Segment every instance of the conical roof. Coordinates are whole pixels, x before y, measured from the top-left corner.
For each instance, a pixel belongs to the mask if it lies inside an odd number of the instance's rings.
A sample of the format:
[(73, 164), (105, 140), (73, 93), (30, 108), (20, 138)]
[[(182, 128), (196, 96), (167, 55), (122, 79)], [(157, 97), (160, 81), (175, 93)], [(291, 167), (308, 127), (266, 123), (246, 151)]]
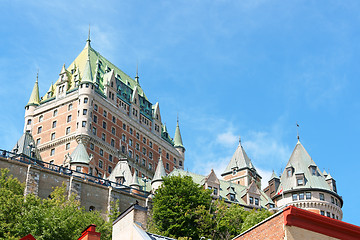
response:
[(279, 179), (280, 179), (274, 171), (272, 171), (272, 174), (270, 180), (274, 178)]
[(83, 143), (80, 141), (75, 149), (70, 156), (71, 160), (70, 161), (71, 164), (78, 163), (84, 164), (88, 164), (90, 163), (90, 159), (85, 147)]
[(246, 168), (253, 169), (255, 169), (256, 170), (252, 164), (251, 161), (247, 155), (241, 144), (241, 142), (239, 139), (239, 144), (237, 148), (230, 161), (225, 170), (221, 175), (223, 176), (227, 174), (232, 172), (233, 169), (237, 169), (238, 170)]
[(91, 67), (90, 61), (90, 57), (89, 54), (85, 65), (83, 76), (82, 78), (82, 82), (93, 82), (92, 72)]
[[(312, 159), (303, 146), (300, 141), (298, 141), (290, 158), (280, 179), (280, 184), (278, 189), (282, 189), (284, 192), (288, 190), (293, 190), (305, 188), (315, 188), (320, 189), (331, 190), (329, 186), (326, 182), (324, 177), (313, 160)], [(297, 186), (296, 175), (299, 174), (304, 174), (304, 185), (300, 186)], [(314, 176), (311, 171), (310, 166), (316, 168), (316, 172)], [(290, 176), (288, 176), (287, 171), (291, 167), (293, 174)]]
[(17, 153), (18, 154), (23, 154), (27, 156), (35, 158), (42, 161), (39, 150), (37, 148), (34, 140), (30, 132), (25, 132), (20, 138), (17, 142), (12, 151)]
[(329, 180), (333, 179), (333, 178), (330, 173), (328, 173), (325, 179), (326, 181)]
[(162, 181), (162, 177), (165, 177), (166, 176), (166, 172), (164, 166), (161, 155), (160, 156), (156, 170), (153, 178), (152, 183), (156, 181)]
[(130, 187), (135, 186), (140, 187), (140, 186), (137, 175), (136, 176), (136, 172), (134, 172), (131, 183), (130, 182)]
[(26, 106), (35, 105), (39, 105), (40, 101), (39, 94), (38, 77), (38, 75), (37, 75), (35, 84), (34, 85), (31, 95), (28, 102)]
[(178, 147), (184, 148), (181, 135), (179, 125), (179, 121), (177, 121), (177, 124), (174, 137), (174, 146), (175, 148)]

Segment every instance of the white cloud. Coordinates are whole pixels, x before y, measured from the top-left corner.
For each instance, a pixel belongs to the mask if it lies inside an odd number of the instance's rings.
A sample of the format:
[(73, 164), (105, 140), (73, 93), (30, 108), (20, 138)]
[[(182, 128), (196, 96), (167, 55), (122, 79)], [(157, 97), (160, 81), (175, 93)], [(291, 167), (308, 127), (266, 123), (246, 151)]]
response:
[(268, 185), (268, 181), (270, 180), (272, 173), (272, 171), (261, 169), (263, 168), (257, 168), (257, 172), (259, 173), (262, 178), (261, 183), (261, 188), (263, 189), (267, 187)]
[(238, 138), (231, 130), (227, 130), (229, 131), (222, 133), (218, 135), (217, 136), (217, 142), (227, 147), (233, 147), (235, 143), (236, 144)]

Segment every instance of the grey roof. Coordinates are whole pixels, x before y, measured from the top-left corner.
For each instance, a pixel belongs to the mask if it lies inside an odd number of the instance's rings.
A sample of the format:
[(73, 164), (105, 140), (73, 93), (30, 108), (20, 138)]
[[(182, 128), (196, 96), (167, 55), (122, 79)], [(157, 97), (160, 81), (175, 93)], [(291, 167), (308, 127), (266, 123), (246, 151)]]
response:
[(328, 173), (325, 179), (325, 180), (329, 180), (334, 178), (329, 174), (331, 173)]
[[(12, 150), (12, 151), (17, 153), (18, 154), (23, 154), (30, 157), (33, 157), (39, 160), (42, 160), (40, 154), (39, 150), (38, 150), (34, 140), (30, 132), (25, 132), (20, 138), (17, 142)], [(33, 152), (33, 155), (30, 153)]]
[(254, 167), (246, 153), (241, 144), (241, 141), (239, 141), (239, 144), (229, 163), (226, 168), (224, 172), (221, 174), (222, 176), (232, 172), (232, 169), (238, 169), (238, 170), (246, 168), (253, 169), (256, 171), (255, 167)]
[(174, 146), (175, 148), (178, 147), (184, 148), (181, 135), (180, 131), (179, 122), (178, 120), (177, 123), (177, 124), (174, 137)]
[(273, 170), (271, 178), (270, 179), (270, 180), (274, 178), (280, 179), (274, 171)]
[(116, 182), (116, 178), (119, 177), (124, 177), (124, 185), (128, 185), (130, 184), (132, 180), (132, 176), (128, 162), (125, 160), (120, 160), (116, 165), (115, 167), (111, 173), (108, 177), (108, 181), (109, 180), (113, 182)]
[[(235, 194), (235, 201), (232, 203), (237, 203), (245, 206), (249, 206), (248, 205), (242, 198), (248, 191), (251, 185), (248, 187), (239, 184), (226, 181), (219, 179), (220, 185), (219, 194), (220, 198), (225, 199), (230, 202), (230, 201), (227, 196), (230, 193)], [(204, 185), (206, 176), (201, 175), (182, 170), (183, 169), (175, 169), (168, 175), (170, 176), (174, 175), (176, 176), (180, 175), (181, 176), (191, 176), (194, 182), (200, 185)], [(260, 206), (264, 207), (265, 208), (267, 204), (274, 204), (272, 200), (260, 189), (259, 188), (260, 196)]]
[(75, 149), (70, 156), (70, 164), (79, 163), (84, 164), (88, 164), (90, 163), (90, 159), (85, 147), (83, 143), (80, 141)]
[(161, 178), (166, 176), (166, 172), (164, 166), (161, 155), (160, 156), (156, 170), (153, 178), (152, 182), (161, 180), (163, 179)]
[[(278, 188), (283, 190), (284, 192), (290, 190), (295, 190), (307, 188), (314, 188), (327, 190), (331, 191), (330, 187), (326, 182), (324, 177), (321, 172), (305, 149), (302, 144), (298, 141), (292, 154), (290, 158), (280, 179), (280, 184)], [(305, 181), (303, 186), (297, 186), (296, 178), (296, 174), (304, 174)], [(293, 172), (292, 176), (288, 177), (287, 174), (287, 168), (293, 168)], [(308, 166), (312, 166), (316, 167), (316, 174), (312, 176), (311, 170)]]
[(140, 188), (140, 186), (137, 175), (136, 176), (136, 172), (134, 172), (131, 183), (130, 182), (130, 186), (139, 186)]

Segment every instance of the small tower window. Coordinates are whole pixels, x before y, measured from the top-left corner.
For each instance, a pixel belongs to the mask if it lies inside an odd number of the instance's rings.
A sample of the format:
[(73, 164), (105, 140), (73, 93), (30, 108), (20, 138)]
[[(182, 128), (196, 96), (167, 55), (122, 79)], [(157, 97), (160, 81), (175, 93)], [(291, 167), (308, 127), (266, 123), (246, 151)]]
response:
[(33, 120), (29, 119), (28, 118), (27, 125), (30, 125), (32, 121)]
[(43, 115), (39, 116), (39, 122), (42, 122), (43, 120)]
[(53, 115), (53, 117), (57, 116), (58, 110), (54, 110)]

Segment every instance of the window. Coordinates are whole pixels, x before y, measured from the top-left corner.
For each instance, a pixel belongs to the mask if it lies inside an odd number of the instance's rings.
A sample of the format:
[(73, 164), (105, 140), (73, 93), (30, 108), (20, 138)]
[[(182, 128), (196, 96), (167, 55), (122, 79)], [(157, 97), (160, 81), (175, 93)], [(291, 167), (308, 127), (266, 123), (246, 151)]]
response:
[(116, 119), (114, 115), (112, 118), (112, 122), (115, 123), (116, 123)]
[(326, 211), (322, 210), (320, 212), (321, 215), (325, 216), (325, 212)]
[(39, 145), (41, 142), (41, 138), (38, 138), (36, 141), (36, 145)]
[(129, 139), (129, 145), (132, 146), (133, 146), (133, 140), (131, 139)]
[(306, 195), (306, 199), (311, 199), (311, 192), (307, 192)]
[(170, 166), (169, 168), (169, 163), (166, 163), (166, 170), (169, 170)]
[(81, 166), (76, 166), (76, 171), (81, 172)]
[(53, 121), (52, 124), (52, 128), (56, 128), (57, 122), (58, 121)]
[(73, 109), (73, 105), (71, 104), (69, 104), (68, 107), (68, 111), (69, 111)]
[(94, 150), (94, 144), (92, 143), (90, 143), (90, 149), (93, 150)]
[(110, 166), (108, 166), (108, 173), (110, 173), (110, 175), (112, 171), (112, 167)]
[(315, 166), (311, 166), (310, 168), (311, 172), (311, 174), (315, 176), (316, 174), (316, 167)]
[(70, 148), (70, 143), (66, 143), (66, 150), (69, 150)]
[(144, 159), (142, 159), (142, 165), (145, 166), (146, 164), (146, 160)]
[(97, 130), (96, 127), (93, 127), (93, 130), (92, 132), (95, 136), (97, 134)]
[(182, 161), (179, 161), (179, 166), (182, 167), (183, 166)]
[(143, 137), (143, 143), (146, 144), (146, 139), (147, 138)]
[(93, 175), (93, 168), (91, 166), (89, 169), (89, 174), (88, 172), (89, 175)]
[(330, 212), (326, 212), (326, 216), (329, 217), (330, 217)]
[(50, 156), (54, 156), (55, 154), (55, 148), (53, 148), (52, 150), (51, 148), (50, 155)]
[(123, 126), (123, 130), (127, 131), (126, 130), (126, 124), (124, 122)]
[(68, 115), (67, 118), (67, 122), (70, 122), (72, 118), (72, 115)]
[(100, 149), (99, 152), (100, 156), (103, 156), (104, 154), (103, 149)]
[(293, 201), (297, 201), (298, 199), (297, 198), (297, 194), (292, 194), (292, 199)]
[(152, 141), (150, 141), (149, 144), (150, 148), (152, 148)]
[(174, 160), (173, 159), (175, 166), (177, 163), (177, 161), (175, 157)]
[(149, 158), (152, 159), (153, 157), (152, 152), (149, 152)]
[(112, 138), (110, 143), (112, 147), (115, 147), (115, 140), (113, 139)]
[(299, 200), (304, 200), (304, 193), (299, 193)]
[(249, 204), (254, 204), (254, 200), (253, 197), (250, 196), (249, 199)]
[(121, 140), (126, 141), (126, 137), (123, 133), (122, 138), (123, 139)]
[(32, 124), (31, 123), (31, 119), (28, 119), (27, 124), (28, 125)]
[(218, 190), (215, 186), (213, 189), (213, 193), (214, 195), (218, 195)]
[(102, 133), (102, 140), (105, 141), (106, 141), (106, 137), (105, 133)]
[(51, 140), (54, 140), (55, 138), (55, 133), (52, 133), (51, 136)]
[(130, 127), (129, 131), (132, 136), (133, 133), (133, 129), (131, 128)]
[(319, 196), (320, 200), (324, 201), (325, 200), (324, 195), (323, 193), (319, 193)]
[(235, 195), (234, 194), (230, 194), (230, 201), (235, 201)]
[(142, 151), (145, 156), (146, 154), (146, 147), (145, 149), (144, 146)]
[(114, 127), (113, 126), (111, 131), (114, 136), (116, 133), (116, 131)]
[(107, 111), (105, 109), (103, 112), (103, 116), (106, 117), (107, 117)]
[(292, 169), (288, 169), (287, 172), (287, 177), (291, 177), (292, 175)]
[(103, 128), (106, 129), (107, 124), (104, 120), (103, 123)]
[(82, 121), (82, 127), (86, 127), (86, 121)]
[(43, 120), (43, 115), (39, 116), (39, 122), (42, 122)]
[(71, 129), (72, 128), (68, 127), (66, 129), (66, 135), (70, 134)]
[(297, 186), (303, 186), (304, 184), (304, 179), (302, 178), (297, 178)]
[(139, 139), (139, 133), (136, 133), (136, 138)]
[(103, 166), (103, 161), (101, 160), (100, 159), (98, 164), (99, 168), (101, 168), (102, 170)]
[(166, 158), (169, 159), (169, 153), (166, 153)]
[(112, 162), (113, 161), (113, 157), (110, 153), (109, 155), (109, 161)]
[(93, 118), (94, 123), (97, 123), (97, 116), (95, 114)]
[(332, 218), (335, 219), (335, 215), (336, 214), (332, 213)]
[(84, 104), (88, 103), (88, 98), (84, 98)]
[(139, 150), (139, 143), (136, 143), (136, 150)]
[(259, 205), (259, 199), (257, 198), (255, 198), (255, 205)]
[(339, 200), (335, 199), (335, 203), (338, 207), (338, 201)]
[(87, 109), (83, 109), (83, 115), (86, 115), (87, 113)]
[(54, 110), (53, 113), (53, 117), (57, 116), (58, 110)]
[(140, 162), (139, 161), (139, 156), (137, 154), (135, 158), (136, 163)]
[(331, 196), (331, 203), (334, 204), (335, 204), (335, 200), (334, 197)]
[(132, 150), (130, 150), (128, 151), (128, 155), (131, 159), (133, 157), (133, 153)]
[(39, 127), (38, 128), (37, 132), (38, 134), (42, 132), (42, 126), (41, 126)]
[(148, 165), (149, 170), (152, 170), (152, 164), (150, 162)]
[(98, 107), (95, 103), (94, 108), (95, 109), (93, 110), (98, 111)]

